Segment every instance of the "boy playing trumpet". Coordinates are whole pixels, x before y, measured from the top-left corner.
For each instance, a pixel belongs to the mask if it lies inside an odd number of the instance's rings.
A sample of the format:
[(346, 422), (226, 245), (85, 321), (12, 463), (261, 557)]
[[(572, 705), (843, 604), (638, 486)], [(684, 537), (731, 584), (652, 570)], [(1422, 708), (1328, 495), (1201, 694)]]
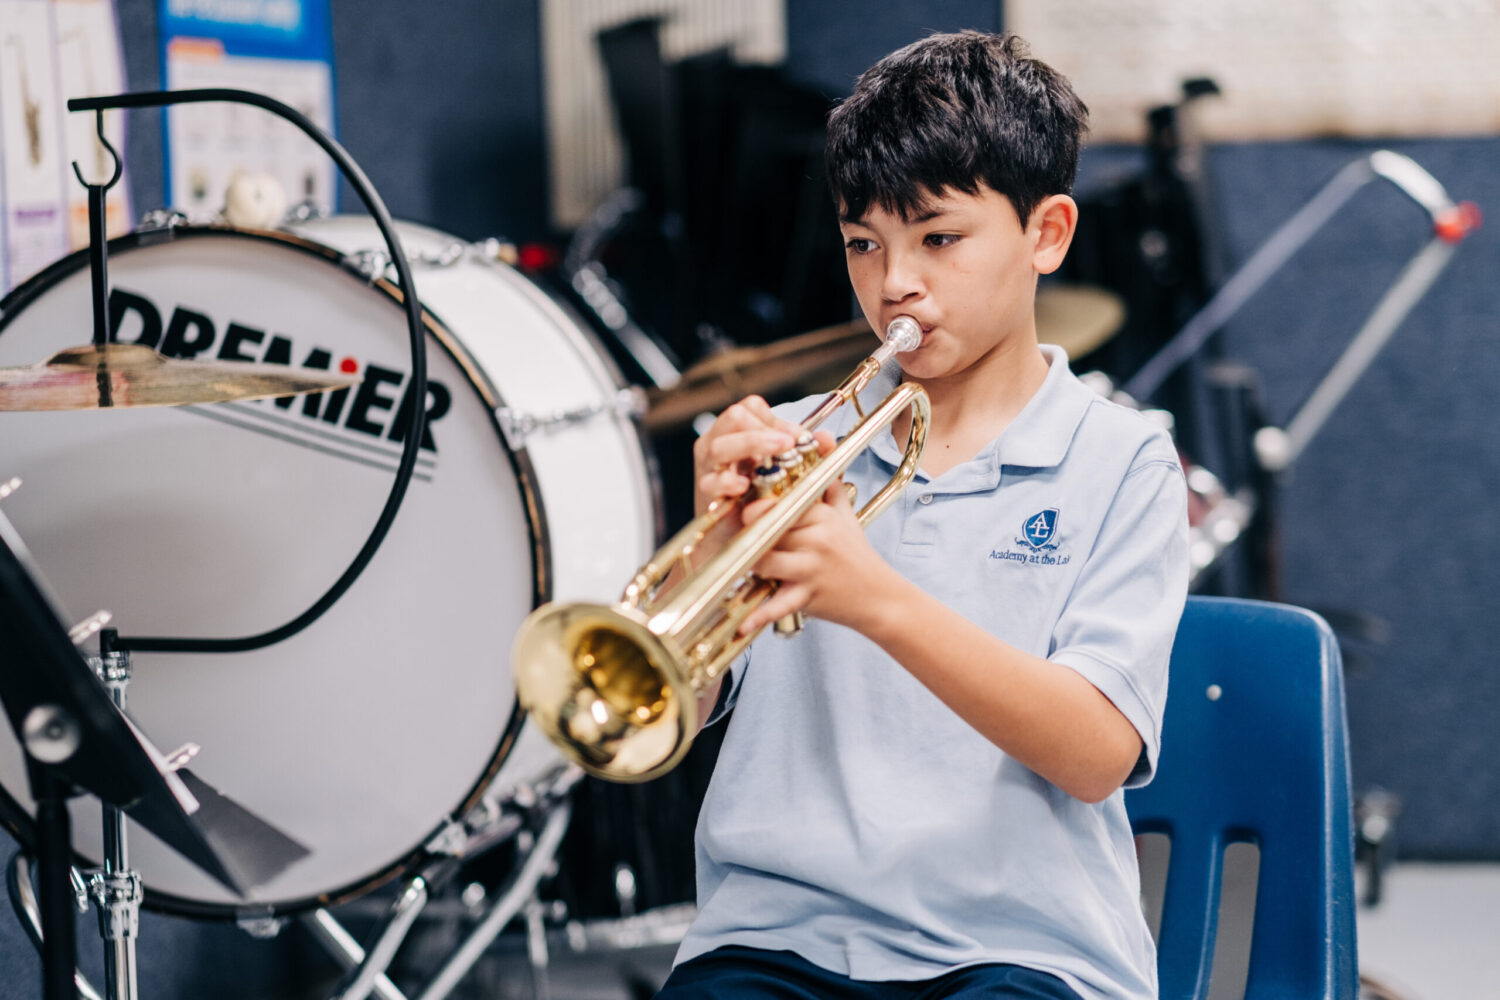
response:
[[(905, 315), (920, 324), (921, 339), (866, 390), (877, 402), (901, 379), (922, 384), (933, 408), (919, 475), (888, 512), (862, 531), (843, 488), (834, 487), (756, 568), (781, 586), (742, 626), (748, 632), (800, 608), (810, 620), (796, 640), (760, 639), (716, 696), (734, 710), (696, 834), (700, 909), (661, 997), (703, 997), (1029, 997), (1142, 1000), (1156, 996), (1155, 954), (1139, 905), (1138, 872), (1121, 789), (1149, 781), (1157, 758), (1170, 648), (1186, 592), (1186, 492), (1169, 436), (1141, 415), (1102, 399), (1074, 378), (1060, 349), (1038, 346), (1033, 306), (1037, 278), (1062, 264), (1078, 219), (1070, 192), (1088, 112), (1065, 81), (1013, 38), (969, 32), (928, 37), (877, 62), (830, 116), (827, 161), (854, 291), (875, 331)], [(753, 396), (726, 410), (695, 446), (696, 506), (747, 491), (756, 459), (790, 450), (805, 403), (775, 409)], [(866, 497), (890, 477), (908, 430), (904, 416), (844, 476)], [(837, 434), (858, 418), (845, 406), (824, 425)], [(755, 501), (743, 513), (752, 522), (770, 501)]]

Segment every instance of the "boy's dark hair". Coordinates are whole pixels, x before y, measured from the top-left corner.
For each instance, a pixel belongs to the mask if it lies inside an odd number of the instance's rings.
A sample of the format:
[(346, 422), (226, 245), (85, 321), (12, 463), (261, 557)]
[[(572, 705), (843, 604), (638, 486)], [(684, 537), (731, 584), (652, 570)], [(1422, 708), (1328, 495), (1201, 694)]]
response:
[(826, 154), (829, 184), (840, 214), (851, 219), (861, 218), (872, 204), (910, 221), (945, 187), (976, 195), (982, 183), (1009, 199), (1024, 226), (1039, 202), (1053, 194), (1071, 192), (1089, 111), (1063, 76), (1030, 55), (1025, 42), (1016, 36), (965, 31), (953, 34), (935, 34), (889, 54), (861, 75), (852, 94), (829, 115)]

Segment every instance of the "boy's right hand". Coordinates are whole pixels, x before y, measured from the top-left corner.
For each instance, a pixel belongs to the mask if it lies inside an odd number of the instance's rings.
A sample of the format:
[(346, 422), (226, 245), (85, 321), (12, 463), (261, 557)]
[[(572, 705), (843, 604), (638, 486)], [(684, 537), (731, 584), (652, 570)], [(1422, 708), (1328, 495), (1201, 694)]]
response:
[(712, 501), (721, 497), (739, 497), (750, 488), (755, 466), (759, 459), (787, 451), (795, 445), (798, 429), (796, 425), (775, 416), (763, 397), (752, 395), (724, 410), (705, 433), (694, 442), (694, 507), (696, 515), (703, 513)]

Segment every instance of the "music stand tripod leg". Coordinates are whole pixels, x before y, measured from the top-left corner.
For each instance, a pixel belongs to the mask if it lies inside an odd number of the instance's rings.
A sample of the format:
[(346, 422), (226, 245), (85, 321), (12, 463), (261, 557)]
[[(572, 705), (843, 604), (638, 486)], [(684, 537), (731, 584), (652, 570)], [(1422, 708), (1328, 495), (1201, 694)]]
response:
[[(34, 862), (24, 851), (18, 851), (12, 858), (7, 868), (7, 886), (12, 905), (34, 946), (41, 952), (45, 935), (40, 904), (32, 881)], [(75, 970), (74, 985), (81, 1000), (103, 1000), (102, 996), (81, 971)], [(79, 913), (87, 910), (87, 890), (75, 868), (70, 874)]]
[(33, 760), (29, 761), (31, 790), (36, 806), (38, 873), (42, 935), (43, 993), (45, 1000), (74, 1000), (77, 995), (74, 978), (76, 967), (76, 931), (71, 874), (71, 828), (67, 805), (73, 791), (48, 766)]

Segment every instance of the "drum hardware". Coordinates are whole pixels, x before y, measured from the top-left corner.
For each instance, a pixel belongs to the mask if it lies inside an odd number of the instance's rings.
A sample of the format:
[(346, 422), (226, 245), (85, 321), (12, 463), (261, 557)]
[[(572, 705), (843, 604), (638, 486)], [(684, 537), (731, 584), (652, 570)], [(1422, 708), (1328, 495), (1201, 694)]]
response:
[[(867, 416), (857, 396), (893, 355), (919, 346), (922, 332), (915, 320), (902, 316), (893, 321), (882, 344), (802, 422), (803, 441), (789, 453), (764, 459), (756, 475), (782, 473), (788, 480), (771, 509), (753, 525), (735, 535), (701, 567), (693, 569), (688, 557), (707, 535), (747, 502), (744, 498), (721, 498), (676, 534), (635, 575), (617, 604), (553, 603), (531, 613), (516, 636), (513, 655), (519, 699), (555, 745), (592, 775), (614, 781), (643, 781), (666, 772), (684, 757), (698, 730), (697, 699), (755, 636), (737, 634), (741, 623), (775, 591), (776, 583), (758, 578), (750, 570), (814, 504), (874, 438), (903, 414), (910, 414), (910, 433), (903, 460), (894, 476), (856, 515), (865, 525), (895, 499), (917, 472), (930, 410), (925, 391), (914, 383), (902, 383)], [(833, 411), (851, 402), (862, 419), (826, 457), (818, 458), (811, 434)], [(778, 633), (795, 631), (794, 622), (778, 623)], [(668, 574), (683, 571), (676, 585), (666, 586)]]
[[(664, 345), (637, 324), (622, 301), (617, 287), (600, 261), (588, 260), (568, 270), (570, 286), (598, 320), (619, 342), (641, 369), (644, 376), (658, 389), (670, 389), (682, 377), (677, 361)], [(565, 263), (572, 258), (571, 249)]]
[[(451, 993), (504, 928), (519, 915), (525, 914), (529, 948), (535, 949), (540, 936), (543, 957), (545, 953), (545, 937), (540, 928), (546, 908), (538, 909), (537, 887), (555, 868), (555, 857), (572, 811), (567, 793), (582, 774), (570, 767), (540, 798), (526, 828), (516, 838), (521, 861), (494, 898), (488, 910), (419, 995), (417, 1000), (440, 1000)], [(349, 970), (335, 1000), (360, 1000), (374, 991), (384, 1000), (404, 1000), (404, 996), (385, 976), (386, 969), (428, 898), (430, 882), (420, 876), (407, 881), (389, 912), (375, 944), (366, 951), (327, 910), (316, 910), (303, 919), (318, 940)], [(434, 876), (437, 881), (451, 874), (451, 870)]]
[(309, 222), (329, 217), (330, 212), (326, 206), (312, 198), (308, 197), (293, 205), (287, 212), (282, 221), (283, 225), (291, 225)]
[[(71, 627), (68, 632), (69, 639), (76, 646), (81, 645), (91, 637), (96, 634), (113, 619), (112, 612), (101, 610)], [(171, 763), (173, 759), (169, 757), (167, 762)], [(1, 500), (5, 494), (0, 494)], [(171, 769), (176, 770), (177, 766)]]
[(562, 938), (568, 950), (577, 953), (604, 951), (630, 951), (647, 947), (679, 944), (696, 915), (696, 906), (690, 902), (662, 906), (629, 916), (611, 919), (583, 921), (569, 921), (562, 930)]
[[(518, 847), (525, 855), (525, 859), (503, 889), (487, 914), (444, 965), (430, 985), (418, 996), (417, 1000), (441, 1000), (448, 995), (515, 915), (537, 898), (537, 886), (555, 867), (554, 858), (563, 838), (571, 812), (571, 802), (565, 798), (542, 804), (542, 829), (534, 835), (528, 831), (518, 838)], [(532, 954), (545, 957), (545, 937), (540, 935), (537, 921), (532, 919), (527, 922), (528, 947)], [(538, 984), (545, 988), (545, 980)]]
[(189, 216), (185, 212), (175, 209), (159, 209), (148, 210), (141, 218), (136, 228), (136, 232), (141, 233), (160, 231), (170, 231), (180, 226), (189, 225)]
[(643, 390), (633, 386), (620, 389), (612, 399), (594, 402), (579, 408), (542, 414), (522, 413), (508, 407), (497, 408), (495, 414), (507, 441), (514, 448), (523, 447), (530, 436), (536, 433), (588, 422), (600, 416), (608, 416), (615, 419), (637, 420), (647, 412), (647, 397)]
[[(494, 237), (472, 243), (456, 241), (435, 250), (409, 249), (407, 253), (407, 263), (417, 268), (431, 269), (450, 268), (465, 260), (474, 259), (490, 262), (499, 262), (513, 267), (518, 265), (520, 257), (517, 247), (511, 242)], [(387, 251), (362, 247), (343, 258), (348, 265), (372, 282), (386, 276), (390, 268), (390, 258)], [(307, 220), (289, 218), (288, 222), (299, 222)]]

